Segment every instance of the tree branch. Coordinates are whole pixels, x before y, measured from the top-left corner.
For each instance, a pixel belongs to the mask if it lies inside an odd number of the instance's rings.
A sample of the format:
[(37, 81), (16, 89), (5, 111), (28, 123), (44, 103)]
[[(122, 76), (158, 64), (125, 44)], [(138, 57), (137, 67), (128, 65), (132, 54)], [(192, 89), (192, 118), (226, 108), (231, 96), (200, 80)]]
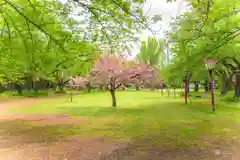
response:
[[(110, 13), (104, 11), (100, 9), (96, 9), (96, 8), (90, 6), (78, 1), (79, 0), (72, 0), (76, 2), (83, 7), (90, 11), (90, 13), (91, 13), (95, 16), (97, 20), (100, 24), (104, 32), (104, 34), (108, 41), (112, 43), (112, 41), (109, 36), (108, 36), (106, 27), (105, 27), (99, 18), (99, 16), (93, 11), (94, 9), (105, 13), (108, 14)], [(118, 36), (115, 32), (114, 34), (118, 37)]]
[(46, 31), (41, 27), (37, 24), (31, 20), (24, 14), (20, 11), (19, 10), (16, 6), (9, 1), (7, 0), (3, 0), (11, 7), (20, 15), (34, 26), (40, 30), (42, 32), (50, 38), (57, 44), (59, 45), (61, 49), (63, 49), (64, 52), (65, 50), (59, 42)]
[[(125, 83), (127, 83), (125, 81), (126, 79), (124, 80), (115, 86), (115, 90)], [(128, 79), (127, 80), (135, 78), (141, 75), (139, 74), (135, 74), (131, 76), (127, 78)]]
[[(2, 16), (6, 25), (7, 25), (8, 33), (9, 41), (11, 41), (11, 33), (9, 24), (2, 12), (0, 9), (0, 13)], [(4, 30), (4, 26), (1, 34), (1, 37)]]
[(1, 7), (6, 4), (8, 4), (6, 2), (1, 4), (0, 3), (0, 7)]
[(127, 14), (128, 14), (135, 18), (140, 24), (142, 24), (147, 28), (148, 28), (149, 31), (153, 33), (151, 34), (156, 34), (157, 30), (155, 33), (149, 26), (149, 25), (137, 17), (137, 16), (130, 12), (124, 9), (124, 7), (120, 4), (118, 3), (114, 0), (107, 0), (109, 1), (116, 5), (117, 6), (123, 11)]

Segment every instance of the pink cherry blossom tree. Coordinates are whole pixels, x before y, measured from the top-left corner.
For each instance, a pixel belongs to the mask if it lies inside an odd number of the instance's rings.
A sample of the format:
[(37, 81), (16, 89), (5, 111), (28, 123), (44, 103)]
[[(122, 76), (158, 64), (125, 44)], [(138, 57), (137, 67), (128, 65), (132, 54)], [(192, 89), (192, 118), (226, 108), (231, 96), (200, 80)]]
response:
[(74, 77), (70, 79), (68, 83), (69, 84), (69, 88), (70, 87), (73, 89), (84, 89), (88, 87), (86, 87), (88, 82), (89, 81), (87, 77), (82, 77), (78, 76), (80, 77)]
[(123, 57), (115, 55), (104, 55), (98, 59), (94, 65), (92, 72), (93, 79), (99, 83), (106, 86), (106, 87), (110, 93), (112, 98), (112, 105), (114, 108), (117, 104), (116, 103), (116, 98), (115, 93), (118, 88), (123, 85), (131, 83), (134, 83), (140, 79), (144, 80), (146, 79), (150, 79), (156, 76), (156, 73), (154, 69), (148, 65), (142, 62), (128, 61)]
[(78, 76), (80, 77), (75, 77), (71, 78), (68, 84), (70, 88), (75, 89), (87, 89), (88, 93), (89, 92), (94, 88), (100, 88), (101, 90), (101, 83), (99, 83), (99, 82), (95, 80), (93, 82), (93, 78), (95, 78), (90, 75), (88, 75), (84, 77)]

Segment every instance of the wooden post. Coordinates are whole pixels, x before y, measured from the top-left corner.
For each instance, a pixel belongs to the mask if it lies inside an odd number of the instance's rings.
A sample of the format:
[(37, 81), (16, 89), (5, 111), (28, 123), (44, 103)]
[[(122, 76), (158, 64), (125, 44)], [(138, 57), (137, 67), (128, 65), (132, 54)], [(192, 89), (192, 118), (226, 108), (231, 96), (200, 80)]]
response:
[(174, 86), (174, 100), (176, 97), (176, 88)]
[(184, 79), (184, 83), (185, 93), (184, 95), (185, 99), (185, 104), (189, 103), (188, 102), (188, 90), (187, 83), (187, 79)]
[(215, 112), (215, 107), (214, 94), (214, 90), (213, 81), (212, 70), (209, 70), (210, 79), (210, 83), (211, 97), (212, 111)]

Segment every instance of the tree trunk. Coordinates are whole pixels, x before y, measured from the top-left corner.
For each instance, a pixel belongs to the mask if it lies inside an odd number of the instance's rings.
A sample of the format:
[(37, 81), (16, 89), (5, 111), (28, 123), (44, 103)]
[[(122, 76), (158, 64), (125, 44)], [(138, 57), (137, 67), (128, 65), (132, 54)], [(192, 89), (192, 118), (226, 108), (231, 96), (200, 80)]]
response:
[(21, 85), (17, 83), (16, 82), (15, 87), (18, 93), (18, 95), (22, 96), (22, 93), (23, 89), (22, 85)]
[(205, 80), (205, 82), (204, 86), (205, 92), (208, 92), (209, 90), (209, 84), (208, 80)]
[(6, 90), (5, 89), (4, 85), (1, 85), (0, 83), (0, 93), (2, 93)]
[(92, 88), (91, 84), (89, 83), (87, 83), (86, 88), (87, 86), (87, 91), (90, 92), (91, 92)]
[(230, 83), (232, 82), (228, 82), (232, 79), (230, 78), (228, 78), (226, 74), (223, 74), (222, 77), (221, 92), (221, 96), (227, 95), (225, 94), (229, 91), (230, 87)]
[(32, 80), (32, 88), (37, 94), (38, 90), (38, 89), (36, 85), (36, 81)]
[(115, 107), (116, 107), (116, 101), (115, 90), (110, 90), (111, 95), (112, 99), (112, 106)]
[(71, 91), (70, 96), (71, 103), (73, 100), (73, 95)]
[(187, 79), (185, 79), (184, 82), (184, 94), (185, 104), (189, 103), (188, 102), (188, 89), (187, 85), (188, 87), (187, 83)]
[(236, 79), (235, 90), (234, 97), (240, 98), (240, 73), (239, 73), (237, 74), (236, 75)]
[(174, 86), (174, 98), (176, 98), (176, 88)]
[(59, 91), (62, 92), (64, 91), (64, 87), (61, 83), (58, 87), (59, 87)]
[(100, 85), (100, 91), (104, 92), (102, 91), (104, 91), (103, 85)]
[(199, 84), (196, 82), (194, 82), (194, 91), (197, 92), (199, 91)]
[(139, 85), (138, 84), (134, 85), (136, 86), (136, 90), (139, 91), (140, 89)]

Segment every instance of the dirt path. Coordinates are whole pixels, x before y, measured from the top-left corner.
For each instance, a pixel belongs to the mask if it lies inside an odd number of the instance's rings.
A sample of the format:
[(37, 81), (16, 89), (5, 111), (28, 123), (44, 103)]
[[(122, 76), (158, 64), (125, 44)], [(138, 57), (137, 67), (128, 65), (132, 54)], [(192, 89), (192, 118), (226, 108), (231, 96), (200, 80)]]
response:
[[(9, 108), (20, 107), (28, 107), (35, 104), (43, 103), (48, 102), (52, 100), (52, 98), (42, 99), (25, 99), (14, 101), (0, 102), (0, 123), (3, 123), (0, 130), (0, 159), (9, 160), (95, 160), (99, 159), (104, 155), (109, 154), (113, 151), (117, 149), (125, 146), (125, 145), (110, 140), (106, 140), (102, 138), (86, 137), (78, 137), (66, 139), (56, 138), (58, 139), (51, 140), (51, 144), (47, 141), (43, 140), (39, 141), (39, 140), (26, 139), (28, 133), (26, 132), (25, 138), (22, 138), (19, 134), (19, 136), (8, 135), (7, 136), (5, 132), (9, 132), (9, 128), (12, 123), (10, 122), (21, 121), (27, 121), (35, 124), (40, 126), (59, 125), (80, 125), (87, 122), (87, 121), (64, 115), (18, 115), (7, 112)], [(37, 133), (31, 133), (34, 134), (39, 134)], [(1, 133), (5, 133), (2, 135)]]
[(8, 109), (12, 108), (21, 107), (28, 107), (32, 105), (46, 102), (51, 101), (52, 101), (55, 99), (50, 97), (48, 98), (27, 98), (12, 100), (13, 101), (9, 100), (5, 101), (0, 101), (0, 116), (12, 115), (12, 113), (10, 113), (9, 114)]
[(0, 159), (3, 160), (91, 160), (100, 159), (102, 155), (106, 155), (109, 154), (115, 150), (125, 146), (120, 144), (113, 141), (105, 141), (101, 138), (83, 137), (79, 137), (63, 140), (65, 141), (57, 141), (50, 144), (42, 142), (33, 142), (24, 140), (18, 137), (11, 137), (13, 136), (7, 137), (0, 137)]

